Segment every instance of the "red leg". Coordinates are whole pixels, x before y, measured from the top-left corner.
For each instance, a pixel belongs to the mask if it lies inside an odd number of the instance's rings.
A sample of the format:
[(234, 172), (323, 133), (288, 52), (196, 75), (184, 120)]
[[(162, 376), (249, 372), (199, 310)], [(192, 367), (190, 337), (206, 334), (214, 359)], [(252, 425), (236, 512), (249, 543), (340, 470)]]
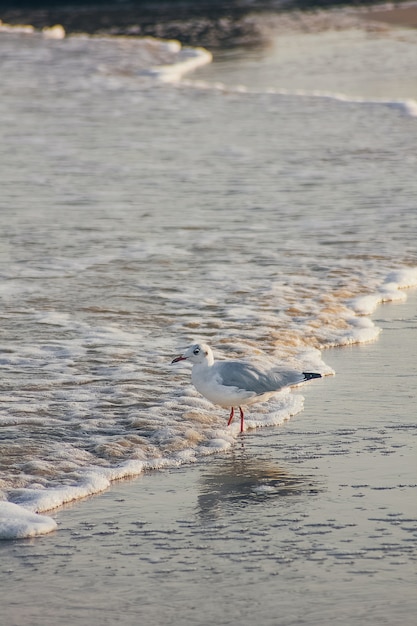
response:
[(231, 407), (230, 414), (227, 426), (229, 426), (231, 423), (233, 419), (234, 415), (234, 407)]
[(244, 430), (244, 413), (241, 407), (239, 407), (240, 413), (240, 420), (241, 418), (240, 427), (240, 432), (242, 433)]

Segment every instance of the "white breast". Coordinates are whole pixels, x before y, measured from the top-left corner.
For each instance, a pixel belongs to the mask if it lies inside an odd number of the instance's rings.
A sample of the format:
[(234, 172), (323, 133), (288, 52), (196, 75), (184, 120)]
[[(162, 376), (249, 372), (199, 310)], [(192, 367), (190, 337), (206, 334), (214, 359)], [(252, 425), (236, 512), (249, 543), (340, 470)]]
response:
[(246, 403), (257, 395), (253, 392), (239, 389), (236, 387), (226, 386), (221, 383), (214, 367), (201, 364), (193, 366), (192, 375), (192, 382), (197, 390), (212, 403), (226, 408)]

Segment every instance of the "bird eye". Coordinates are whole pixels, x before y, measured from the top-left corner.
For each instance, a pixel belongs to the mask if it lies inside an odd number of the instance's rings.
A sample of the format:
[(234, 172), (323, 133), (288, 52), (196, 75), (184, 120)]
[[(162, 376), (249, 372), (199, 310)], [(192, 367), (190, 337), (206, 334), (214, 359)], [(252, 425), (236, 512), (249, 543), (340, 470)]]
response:
[(198, 355), (200, 351), (200, 349), (201, 348), (197, 347), (193, 350), (193, 354), (195, 355)]

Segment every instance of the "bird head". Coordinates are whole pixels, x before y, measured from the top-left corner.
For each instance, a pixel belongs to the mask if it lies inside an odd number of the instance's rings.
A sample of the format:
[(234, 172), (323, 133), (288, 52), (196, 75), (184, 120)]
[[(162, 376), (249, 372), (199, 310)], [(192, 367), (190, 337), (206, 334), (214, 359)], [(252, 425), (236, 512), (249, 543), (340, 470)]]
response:
[(207, 344), (194, 344), (188, 348), (185, 352), (175, 357), (171, 363), (172, 364), (176, 363), (180, 361), (187, 360), (194, 364), (198, 364), (206, 362), (210, 365), (213, 361), (213, 357), (212, 352), (210, 348)]

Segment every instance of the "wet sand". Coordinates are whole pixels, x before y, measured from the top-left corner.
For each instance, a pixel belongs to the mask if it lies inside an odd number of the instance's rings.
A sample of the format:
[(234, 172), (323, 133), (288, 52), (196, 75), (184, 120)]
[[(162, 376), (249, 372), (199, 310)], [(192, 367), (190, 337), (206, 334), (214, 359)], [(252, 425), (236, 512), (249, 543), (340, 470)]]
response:
[(302, 2), (299, 7), (294, 2), (290, 10), (273, 10), (268, 3), (254, 1), (247, 5), (212, 1), (199, 3), (191, 2), (171, 3), (159, 2), (138, 4), (124, 3), (93, 4), (74, 6), (65, 4), (40, 7), (6, 5), (0, 8), (0, 22), (14, 25), (29, 24), (40, 30), (60, 24), (68, 34), (80, 33), (131, 36), (148, 36), (167, 39), (178, 39), (183, 45), (202, 46), (214, 51), (239, 47), (255, 47), (267, 45), (279, 34), (324, 32), (330, 30), (357, 29), (373, 31), (398, 26), (417, 27), (417, 4), (406, 3), (382, 8), (372, 5), (349, 7), (329, 7), (321, 8), (315, 3)]
[(415, 592), (417, 553), (417, 489), (415, 451), (415, 402), (417, 315), (417, 290), (409, 290), (407, 303), (380, 305), (373, 318), (384, 331), (376, 343), (331, 350), (323, 356), (338, 374), (303, 389), (306, 410), (281, 427), (246, 432), (228, 453), (209, 457), (200, 463), (170, 471), (150, 473), (135, 480), (116, 483), (104, 494), (54, 512), (59, 528), (56, 533), (30, 540), (4, 542), (0, 547), (0, 576), (3, 622), (9, 626), (36, 626), (166, 624), (203, 625), (209, 623), (274, 626), (295, 624), (412, 626), (417, 606)]
[(386, 23), (391, 26), (395, 26), (417, 28), (417, 4), (406, 3), (404, 6), (384, 8), (381, 10), (375, 7), (363, 15), (369, 20)]

